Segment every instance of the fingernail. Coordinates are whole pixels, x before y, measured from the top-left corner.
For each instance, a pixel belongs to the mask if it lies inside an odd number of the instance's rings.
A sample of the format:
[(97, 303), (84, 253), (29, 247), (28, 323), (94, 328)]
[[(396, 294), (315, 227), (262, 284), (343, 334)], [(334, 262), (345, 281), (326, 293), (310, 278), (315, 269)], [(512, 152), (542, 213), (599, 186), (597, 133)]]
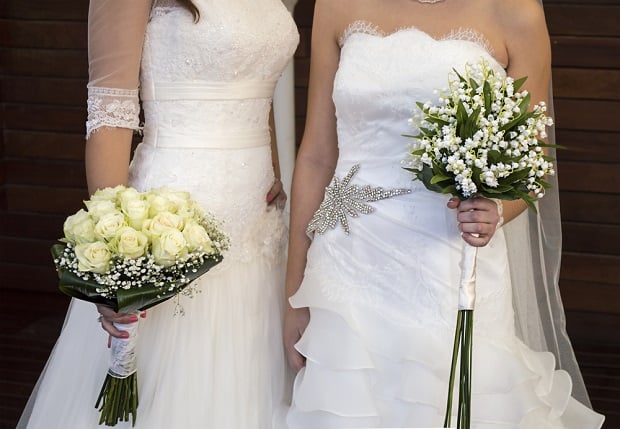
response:
[(124, 330), (121, 334), (121, 338), (129, 338), (129, 333), (125, 331)]
[(137, 322), (138, 320), (138, 316), (136, 315), (131, 315), (130, 317), (130, 321), (133, 322)]
[(147, 314), (147, 312), (145, 311), (143, 312), (142, 312), (140, 316), (143, 318), (146, 318)]
[(273, 200), (273, 196), (269, 193), (267, 195), (267, 202), (271, 202)]

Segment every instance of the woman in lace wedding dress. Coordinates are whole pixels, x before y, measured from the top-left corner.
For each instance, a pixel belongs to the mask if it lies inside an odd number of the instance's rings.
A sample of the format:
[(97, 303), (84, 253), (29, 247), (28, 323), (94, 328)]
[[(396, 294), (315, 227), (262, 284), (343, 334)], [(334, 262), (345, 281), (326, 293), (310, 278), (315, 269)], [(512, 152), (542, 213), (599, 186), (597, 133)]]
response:
[[(285, 224), (275, 202), (282, 203), (281, 185), (275, 177), (277, 158), (271, 151), (270, 118), (271, 103), (276, 81), (297, 47), (298, 35), (294, 22), (280, 0), (193, 0), (157, 2), (150, 0), (91, 0), (89, 15), (89, 56), (90, 70), (86, 157), (89, 190), (126, 183), (142, 190), (164, 186), (185, 191), (222, 221), (232, 245), (223, 262), (196, 282), (198, 293), (191, 298), (179, 297), (185, 315), (174, 315), (174, 299), (154, 307), (140, 324), (137, 352), (140, 403), (135, 428), (160, 429), (271, 429), (280, 425), (290, 394), (281, 337), (283, 307)], [(18, 427), (84, 429), (97, 427), (99, 414), (94, 405), (108, 366), (107, 334), (96, 321), (98, 314), (94, 305), (73, 300), (61, 334)], [(139, 129), (139, 97), (144, 111), (143, 142), (138, 146), (128, 170), (132, 132)], [(104, 310), (104, 327), (117, 335), (109, 321), (129, 319)], [(119, 423), (116, 427), (131, 427), (131, 423)]]
[[(308, 116), (293, 182), (287, 286), (291, 307), (286, 310), (284, 338), (290, 363), (297, 373), (288, 421), (290, 429), (309, 428), (441, 427), (444, 417), (458, 297), (459, 262), (463, 241), (479, 247), (477, 270), (477, 296), (473, 345), (472, 428), (517, 428), (528, 429), (561, 428), (587, 429), (600, 428), (603, 418), (573, 397), (588, 402), (569, 342), (563, 342), (557, 348), (564, 348), (555, 359), (548, 344), (535, 336), (541, 316), (519, 310), (520, 298), (543, 297), (543, 308), (553, 308), (552, 298), (542, 296), (556, 290), (556, 283), (532, 293), (513, 273), (529, 266), (529, 272), (537, 272), (525, 258), (538, 250), (538, 243), (517, 244), (530, 238), (523, 221), (528, 218), (523, 201), (504, 202), (503, 210), (506, 226), (496, 229), (501, 214), (495, 202), (482, 198), (460, 202), (428, 190), (401, 167), (410, 143), (402, 134), (416, 134), (407, 123), (417, 109), (415, 102), (438, 99), (434, 89), (445, 88), (452, 68), (463, 70), (465, 64), (485, 59), (497, 73), (516, 77), (529, 76), (526, 85), (534, 101), (547, 100), (550, 76), (550, 45), (542, 9), (535, 0), (398, 0), (387, 2), (380, 0), (318, 0), (315, 8)], [(368, 199), (374, 211), (367, 213), (354, 206), (355, 188), (369, 185), (382, 199)], [(546, 337), (562, 342), (563, 318), (560, 314), (556, 334)], [(522, 252), (513, 267), (508, 255), (515, 250)]]

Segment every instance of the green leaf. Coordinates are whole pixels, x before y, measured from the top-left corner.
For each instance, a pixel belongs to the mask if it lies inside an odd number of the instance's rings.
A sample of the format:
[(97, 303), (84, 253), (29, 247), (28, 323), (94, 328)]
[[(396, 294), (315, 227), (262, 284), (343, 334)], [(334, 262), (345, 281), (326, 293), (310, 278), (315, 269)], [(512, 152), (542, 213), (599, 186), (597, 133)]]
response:
[(436, 192), (441, 193), (443, 189), (443, 187), (437, 184), (431, 184), (431, 180), (434, 175), (433, 170), (429, 166), (425, 165), (422, 169), (417, 175), (418, 179), (423, 183), (426, 188), (432, 191)]
[(479, 87), (478, 83), (472, 78), (469, 79), (469, 84), (474, 91)]
[(484, 99), (485, 111), (487, 115), (490, 114), (491, 110), (491, 90), (490, 83), (486, 80), (485, 79), (483, 86), (483, 95)]
[(543, 187), (545, 189), (551, 189), (552, 187), (552, 185), (547, 182), (543, 180), (539, 180), (537, 183)]
[(504, 185), (509, 185), (523, 180), (529, 176), (529, 173), (531, 169), (530, 167), (524, 169), (515, 171), (508, 176), (499, 180), (500, 183)]
[(452, 177), (443, 175), (434, 175), (431, 179), (430, 183), (433, 184), (434, 184), (442, 182), (453, 179)]
[(460, 81), (465, 83), (468, 81), (460, 74), (459, 73), (454, 67), (453, 70), (456, 75), (459, 79)]
[(527, 112), (527, 113), (519, 115), (509, 122), (500, 128), (500, 130), (508, 132), (508, 131), (525, 123), (529, 118), (533, 116), (532, 112)]
[(483, 190), (487, 192), (493, 194), (501, 194), (506, 193), (512, 190), (513, 188), (512, 186), (506, 185), (499, 185), (496, 187), (492, 187), (484, 185), (483, 186)]
[(458, 190), (455, 185), (449, 185), (451, 186), (444, 187), (441, 191), (442, 194), (450, 194), (454, 196), (459, 196), (459, 194)]
[(425, 153), (425, 149), (421, 148), (422, 149), (412, 150), (410, 153), (411, 155), (420, 156)]
[(487, 154), (487, 157), (490, 162), (494, 164), (498, 162), (499, 161), (501, 157), (501, 153), (499, 151), (495, 150), (489, 150)]
[[(531, 98), (531, 94), (529, 92), (521, 101), (519, 105), (521, 115), (525, 114), (528, 111), (530, 103)], [(532, 112), (531, 117), (535, 114)]]
[(534, 197), (533, 197), (527, 193), (521, 191), (517, 189), (515, 189), (515, 191), (520, 198), (524, 200), (530, 209), (537, 213), (537, 210), (534, 204), (534, 202), (538, 199)]
[(478, 128), (478, 124), (477, 123), (478, 119), (481, 109), (477, 108), (471, 113), (464, 122), (461, 129), (460, 136), (465, 139), (473, 137), (473, 135)]
[(519, 90), (527, 79), (527, 75), (523, 77), (513, 81), (513, 86), (515, 93), (519, 91)]

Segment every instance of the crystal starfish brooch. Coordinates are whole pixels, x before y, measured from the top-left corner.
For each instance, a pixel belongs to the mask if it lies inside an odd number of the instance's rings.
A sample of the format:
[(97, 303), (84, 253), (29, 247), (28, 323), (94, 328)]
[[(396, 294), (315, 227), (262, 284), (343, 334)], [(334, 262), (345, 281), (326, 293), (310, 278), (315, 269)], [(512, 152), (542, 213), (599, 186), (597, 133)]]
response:
[(342, 181), (335, 175), (330, 184), (325, 190), (325, 196), (323, 201), (306, 228), (306, 233), (310, 235), (314, 232), (323, 234), (329, 229), (334, 229), (339, 222), (347, 235), (350, 231), (347, 215), (355, 219), (360, 214), (368, 214), (373, 212), (375, 208), (368, 203), (410, 193), (410, 189), (391, 189), (385, 190), (380, 187), (349, 185), (352, 178), (360, 170), (360, 164), (355, 164)]

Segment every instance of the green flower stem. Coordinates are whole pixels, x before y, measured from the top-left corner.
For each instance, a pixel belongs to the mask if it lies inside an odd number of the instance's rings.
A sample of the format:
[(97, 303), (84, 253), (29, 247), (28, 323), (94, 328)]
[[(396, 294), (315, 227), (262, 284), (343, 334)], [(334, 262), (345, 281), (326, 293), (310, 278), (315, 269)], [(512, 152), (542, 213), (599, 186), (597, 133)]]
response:
[(138, 395), (137, 374), (134, 373), (125, 378), (117, 378), (108, 374), (105, 379), (101, 390), (96, 402), (95, 406), (101, 412), (99, 423), (109, 426), (114, 426), (120, 421), (129, 421), (131, 415), (132, 426), (134, 426), (136, 421), (138, 404)]
[(459, 378), (459, 397), (457, 411), (457, 429), (469, 429), (471, 424), (471, 389), (472, 367), (473, 324), (473, 310), (459, 310), (457, 319), (450, 374), (447, 404), (443, 428), (449, 428), (451, 424), (451, 418), (453, 394), (457, 360), (460, 353)]
[(449, 428), (451, 423), (451, 416), (452, 404), (454, 381), (456, 369), (456, 364), (459, 353), (459, 343), (462, 331), (462, 325), (463, 311), (458, 311), (453, 349), (450, 375), (449, 379), (448, 394), (446, 410), (446, 413), (444, 421), (444, 428)]

